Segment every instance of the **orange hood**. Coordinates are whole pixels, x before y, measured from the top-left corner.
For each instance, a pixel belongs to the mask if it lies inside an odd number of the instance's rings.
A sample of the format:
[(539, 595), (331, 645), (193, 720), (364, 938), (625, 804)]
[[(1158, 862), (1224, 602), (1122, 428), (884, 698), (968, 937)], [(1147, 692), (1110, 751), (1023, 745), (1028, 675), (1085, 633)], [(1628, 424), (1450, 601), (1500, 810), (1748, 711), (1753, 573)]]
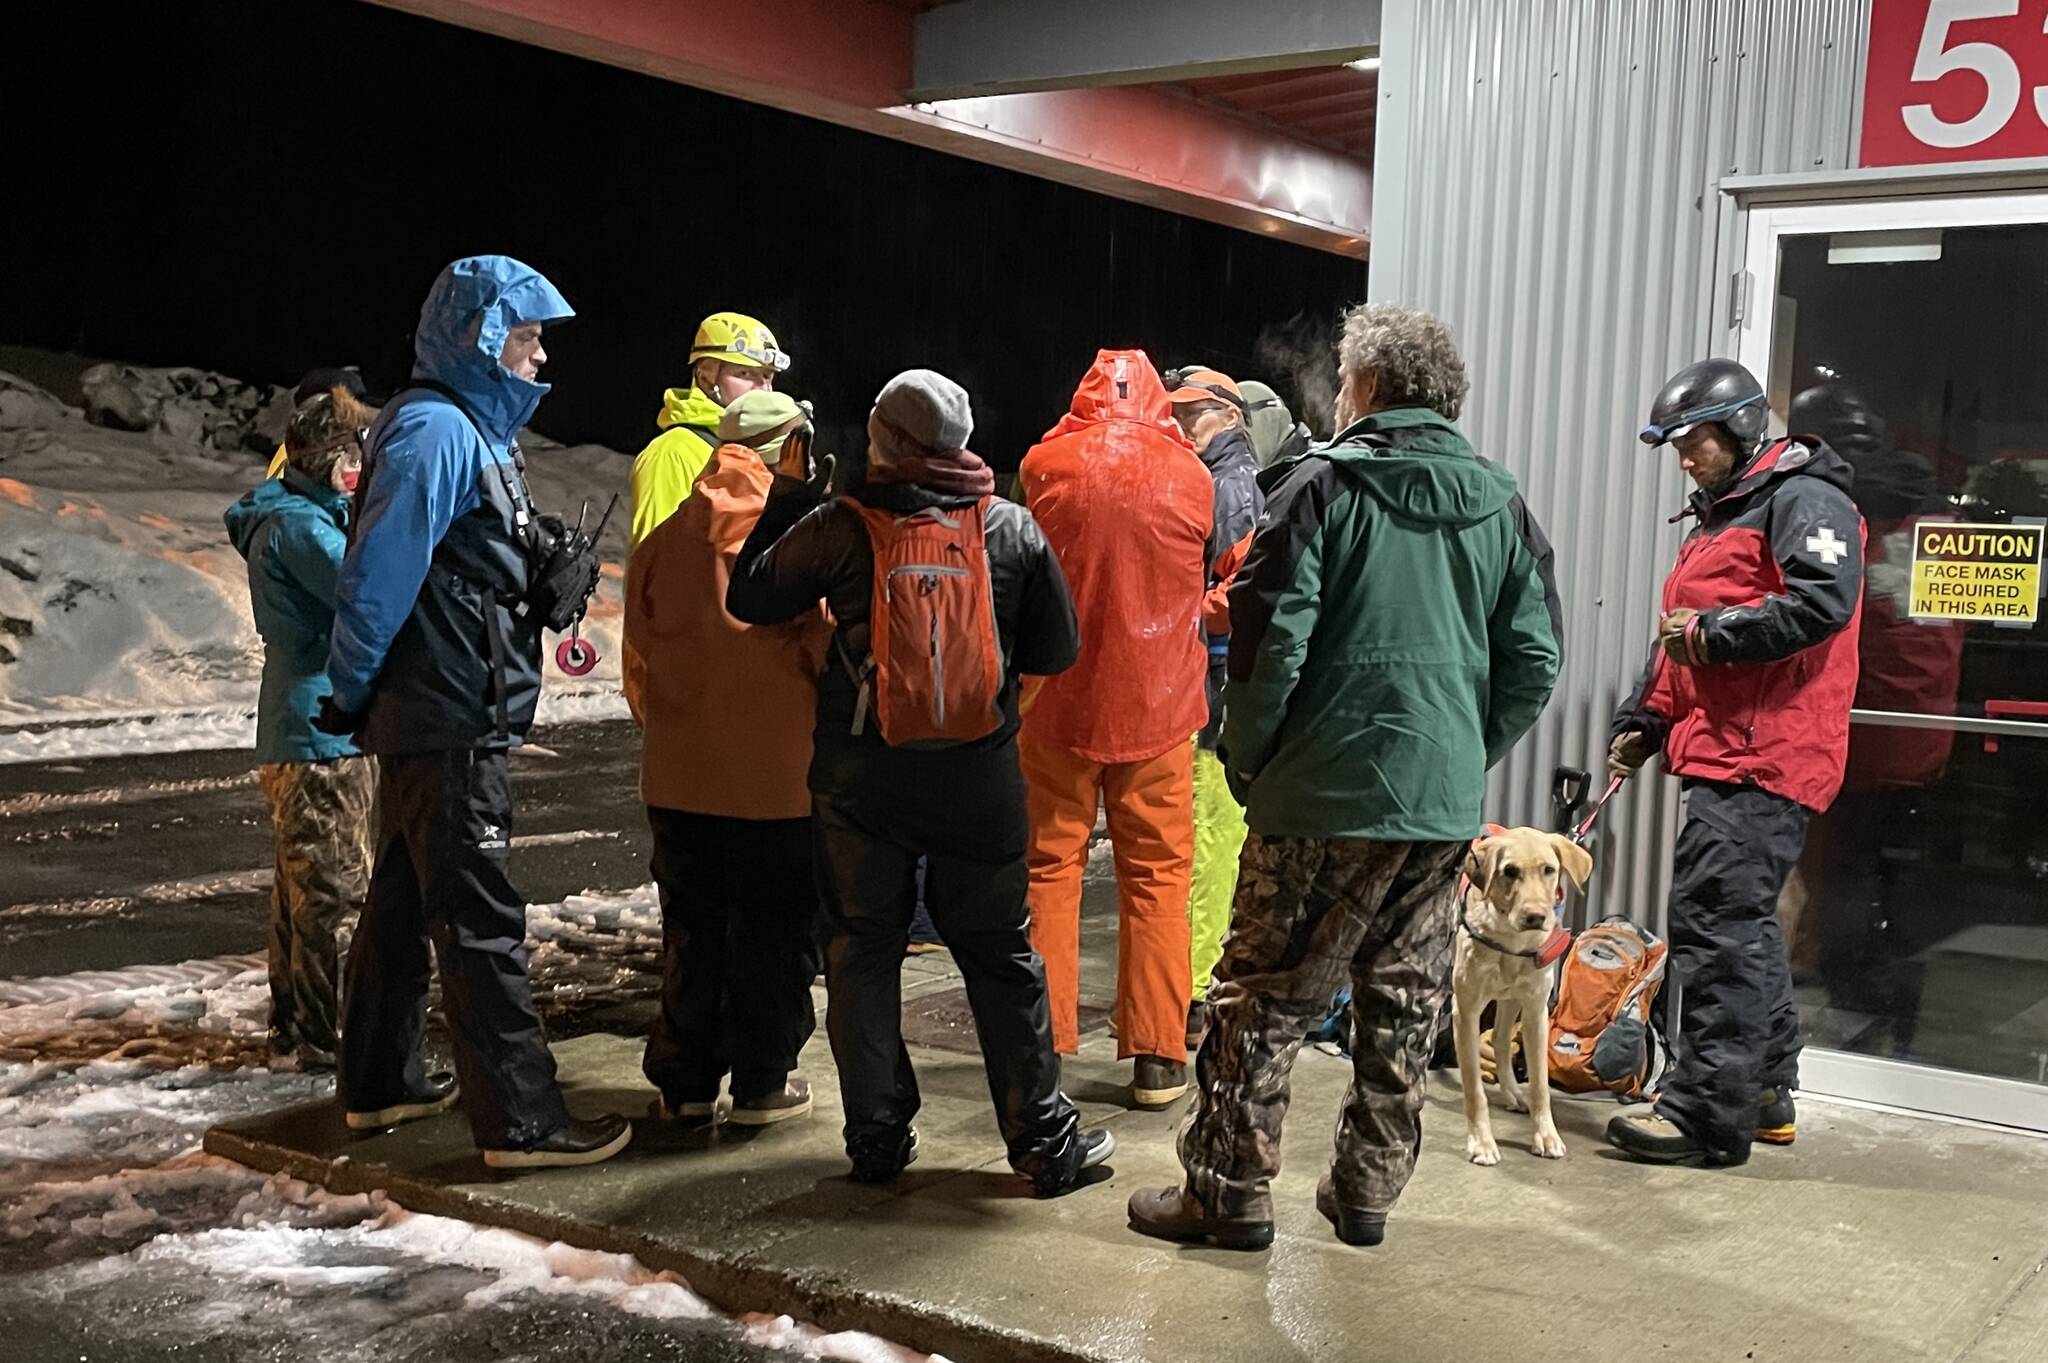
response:
[(1157, 370), (1142, 350), (1101, 350), (1076, 391), (1069, 412), (1043, 437), (1047, 441), (1111, 421), (1129, 422), (1156, 429), (1170, 436), (1178, 445), (1190, 450), (1194, 448), (1172, 416), (1166, 390)]

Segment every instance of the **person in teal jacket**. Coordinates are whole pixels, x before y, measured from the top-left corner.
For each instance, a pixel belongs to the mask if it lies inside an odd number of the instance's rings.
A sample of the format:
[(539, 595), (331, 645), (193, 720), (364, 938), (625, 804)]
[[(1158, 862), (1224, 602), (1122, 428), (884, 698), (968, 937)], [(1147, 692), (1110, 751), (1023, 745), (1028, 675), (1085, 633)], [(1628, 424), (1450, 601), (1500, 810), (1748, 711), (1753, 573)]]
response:
[(1277, 1173), (1290, 1067), (1304, 1037), (1342, 987), (1350, 987), (1354, 1078), (1342, 1112), (1332, 1169), (1317, 1190), (1317, 1206), (1346, 1244), (1375, 1245), (1415, 1165), (1426, 1067), (1450, 984), (1460, 866), (1482, 824), (1486, 774), (1539, 718), (1561, 670), (1561, 617), (1548, 544), (1505, 470), (1478, 457), (1454, 424), (1469, 384), (1448, 328), (1424, 312), (1371, 304), (1348, 313), (1338, 353), (1343, 380), (1336, 440), (1269, 469), (1267, 507), (1230, 597), (1231, 635), (1220, 758), (1250, 825), (1225, 953), (1209, 995), (1214, 1027), (1197, 1056), (1197, 1103), (1179, 1138), (1186, 1186), (1137, 1193), (1129, 1206), (1133, 1228), (1150, 1235), (1255, 1250), (1273, 1241), (1270, 1179)]
[(332, 1069), (337, 1051), (338, 933), (360, 908), (367, 890), (373, 767), (348, 739), (314, 729), (311, 720), (329, 690), (326, 671), (339, 567), (344, 553), (353, 486), (361, 465), (361, 434), (373, 415), (348, 387), (338, 384), (301, 402), (289, 420), (282, 475), (260, 483), (225, 512), (224, 521), (232, 541), (247, 562), (252, 611), (264, 648), (255, 754), (272, 822), (275, 860), (269, 934), (272, 1050), (308, 1069)]

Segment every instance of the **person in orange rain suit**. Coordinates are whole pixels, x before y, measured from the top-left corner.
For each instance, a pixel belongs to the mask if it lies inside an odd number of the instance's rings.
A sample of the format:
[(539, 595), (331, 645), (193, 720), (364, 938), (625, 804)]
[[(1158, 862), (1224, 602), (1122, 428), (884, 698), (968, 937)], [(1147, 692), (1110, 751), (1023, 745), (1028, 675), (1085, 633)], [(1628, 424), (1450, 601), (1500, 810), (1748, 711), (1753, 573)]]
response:
[(1104, 350), (1081, 382), (1070, 411), (1026, 457), (1019, 477), (1027, 506), (1044, 531), (1072, 588), (1083, 643), (1076, 666), (1044, 682), (1025, 718), (1020, 747), (1030, 806), (1029, 896), (1034, 943), (1046, 962), (1056, 1048), (1069, 1055), (1078, 1049), (1079, 938), (1083, 872), (1099, 803), (1105, 805), (1119, 888), (1120, 938), (1115, 1020), (1120, 1058), (1134, 1058), (1134, 1098), (1141, 1107), (1164, 1107), (1187, 1090), (1185, 1037), (1191, 982), (1188, 906), (1194, 851), (1192, 737), (1207, 720), (1206, 653), (1201, 616), (1211, 556), (1214, 480), (1173, 418), (1161, 376), (1141, 350)]

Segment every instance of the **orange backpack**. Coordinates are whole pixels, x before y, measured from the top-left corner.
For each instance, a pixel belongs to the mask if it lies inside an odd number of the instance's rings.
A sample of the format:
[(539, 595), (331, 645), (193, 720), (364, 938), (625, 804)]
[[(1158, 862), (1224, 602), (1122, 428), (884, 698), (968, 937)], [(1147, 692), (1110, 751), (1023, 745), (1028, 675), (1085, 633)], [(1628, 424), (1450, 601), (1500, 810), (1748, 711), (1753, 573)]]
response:
[(1660, 939), (1623, 917), (1609, 917), (1579, 934), (1562, 968), (1558, 994), (1549, 1019), (1549, 1080), (1564, 1092), (1583, 1093), (1606, 1090), (1631, 1098), (1640, 1098), (1651, 1080), (1655, 1051), (1650, 1012), (1665, 974), (1667, 947)]
[(847, 665), (860, 690), (852, 731), (861, 734), (871, 710), (884, 741), (892, 746), (941, 747), (972, 741), (993, 733), (1004, 721), (999, 701), (1005, 673), (996, 634), (992, 583), (984, 534), (989, 497), (964, 507), (930, 508), (904, 516), (847, 499), (865, 523), (873, 554), (869, 655), (862, 666)]

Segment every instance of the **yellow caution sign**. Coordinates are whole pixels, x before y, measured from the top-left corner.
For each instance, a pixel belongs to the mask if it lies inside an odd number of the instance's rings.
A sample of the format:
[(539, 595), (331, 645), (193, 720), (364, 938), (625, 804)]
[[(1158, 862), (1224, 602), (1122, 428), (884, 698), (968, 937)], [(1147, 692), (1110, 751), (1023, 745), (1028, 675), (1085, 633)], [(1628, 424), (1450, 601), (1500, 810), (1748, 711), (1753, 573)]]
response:
[(2035, 525), (1980, 524), (1924, 521), (1915, 527), (1909, 614), (1918, 619), (1981, 621), (2030, 625), (2039, 619), (2044, 527)]

